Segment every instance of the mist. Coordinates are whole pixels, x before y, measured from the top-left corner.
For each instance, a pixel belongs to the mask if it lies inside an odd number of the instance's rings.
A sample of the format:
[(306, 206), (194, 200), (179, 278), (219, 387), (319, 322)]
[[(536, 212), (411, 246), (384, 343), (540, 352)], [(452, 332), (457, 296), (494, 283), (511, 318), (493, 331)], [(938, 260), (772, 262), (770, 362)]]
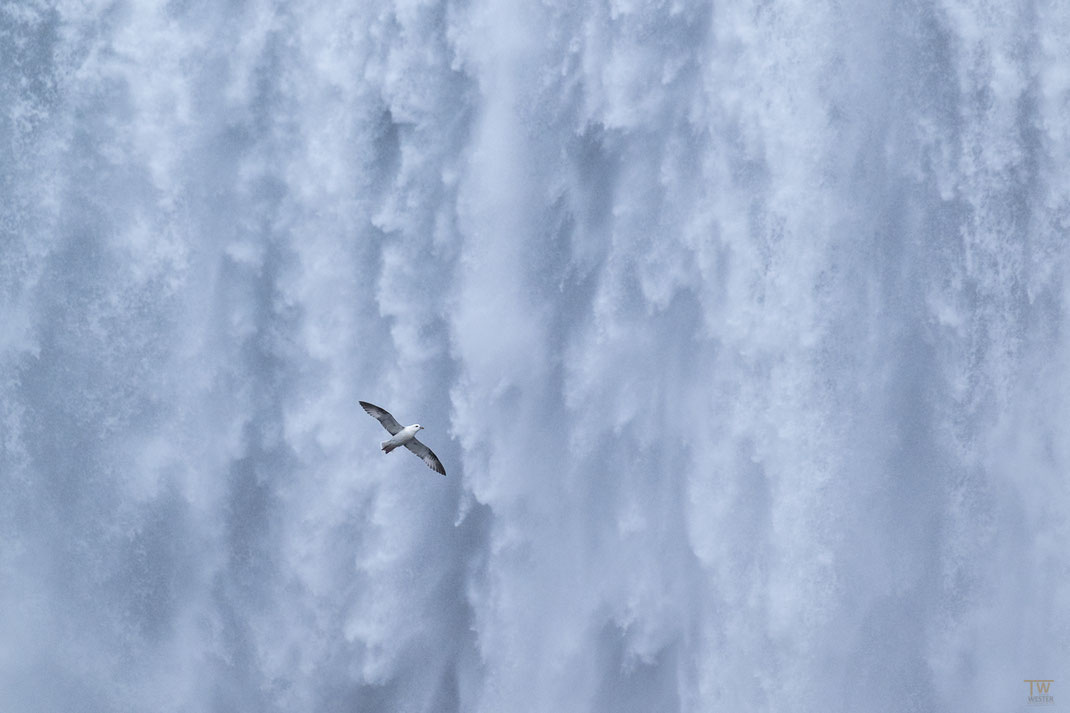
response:
[[(0, 5), (0, 709), (11, 711), (425, 712), (1004, 711), (1026, 705), (1030, 679), (1050, 679), (1057, 702), (1070, 657), (1070, 283), (1070, 121), (1070, 9), (1057, 2), (749, 0), (724, 1), (308, 0), (21, 0)], [(447, 468), (443, 479), (407, 452), (379, 453), (385, 432), (357, 403), (367, 400), (414, 424)]]

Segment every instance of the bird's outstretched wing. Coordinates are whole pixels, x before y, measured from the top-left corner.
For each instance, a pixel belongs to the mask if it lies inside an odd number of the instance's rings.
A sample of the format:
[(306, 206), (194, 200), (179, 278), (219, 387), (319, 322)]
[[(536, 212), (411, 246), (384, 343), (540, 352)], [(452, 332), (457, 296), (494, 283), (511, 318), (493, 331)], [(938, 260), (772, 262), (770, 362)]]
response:
[(446, 474), (444, 467), (441, 462), (433, 452), (425, 444), (414, 438), (405, 443), (405, 447), (421, 458), (427, 466), (436, 472), (445, 476)]
[(359, 401), (360, 404), (367, 413), (378, 420), (391, 435), (395, 435), (402, 430), (402, 426), (398, 422), (389, 412), (379, 407), (364, 401)]

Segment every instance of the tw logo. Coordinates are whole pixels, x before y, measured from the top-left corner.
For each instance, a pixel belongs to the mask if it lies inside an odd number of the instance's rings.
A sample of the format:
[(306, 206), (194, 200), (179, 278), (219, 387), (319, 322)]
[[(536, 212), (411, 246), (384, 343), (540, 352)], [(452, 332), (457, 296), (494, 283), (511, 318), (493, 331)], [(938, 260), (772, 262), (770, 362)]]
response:
[(1054, 698), (1051, 694), (1051, 684), (1055, 681), (1048, 679), (1027, 679), (1023, 681), (1030, 684), (1030, 691), (1028, 701), (1029, 705), (1054, 705)]

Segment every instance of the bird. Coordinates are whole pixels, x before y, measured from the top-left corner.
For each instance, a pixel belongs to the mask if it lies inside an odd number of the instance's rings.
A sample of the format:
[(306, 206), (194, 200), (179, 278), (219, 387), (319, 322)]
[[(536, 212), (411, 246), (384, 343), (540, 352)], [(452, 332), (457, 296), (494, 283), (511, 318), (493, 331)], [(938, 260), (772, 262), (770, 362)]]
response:
[(386, 410), (367, 402), (359, 401), (363, 409), (370, 415), (380, 422), (385, 429), (391, 434), (391, 438), (380, 443), (383, 454), (389, 453), (398, 447), (403, 446), (421, 458), (430, 469), (445, 476), (446, 472), (444, 467), (436, 455), (424, 444), (415, 438), (417, 432), (425, 429), (419, 423), (404, 427)]

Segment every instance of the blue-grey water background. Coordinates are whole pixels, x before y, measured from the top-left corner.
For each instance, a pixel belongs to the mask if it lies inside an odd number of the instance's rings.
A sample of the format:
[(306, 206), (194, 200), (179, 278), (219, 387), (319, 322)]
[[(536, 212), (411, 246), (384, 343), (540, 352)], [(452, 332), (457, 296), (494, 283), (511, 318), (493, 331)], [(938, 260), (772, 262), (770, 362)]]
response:
[[(374, 711), (524, 713), (722, 711), (1010, 711), (1025, 707), (1029, 679), (1053, 679), (1057, 705), (1070, 682), (1070, 248), (1070, 5), (1052, 0), (539, 0), (6, 0), (0, 13), (0, 710), (16, 712)], [(384, 433), (356, 401), (379, 403), (422, 432), (450, 473), (442, 479), (406, 452), (378, 453)]]

